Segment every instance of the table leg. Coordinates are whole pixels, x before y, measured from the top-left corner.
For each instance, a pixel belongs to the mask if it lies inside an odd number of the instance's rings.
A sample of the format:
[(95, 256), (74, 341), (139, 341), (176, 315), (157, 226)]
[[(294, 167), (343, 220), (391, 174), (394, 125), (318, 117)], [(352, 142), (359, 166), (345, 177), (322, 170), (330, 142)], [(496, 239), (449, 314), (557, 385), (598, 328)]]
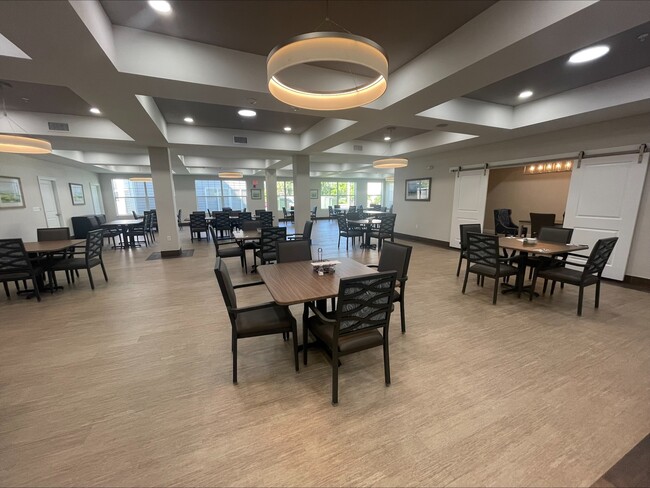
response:
[(534, 294), (534, 296), (540, 296), (532, 290), (532, 285), (524, 285), (526, 272), (526, 267), (528, 252), (520, 252), (520, 261), (518, 265), (518, 269), (516, 277), (516, 281), (514, 286), (507, 283), (502, 283), (501, 286), (502, 290), (502, 294), (515, 293), (523, 293)]
[(376, 249), (376, 245), (375, 244), (371, 244), (371, 225), (369, 225), (365, 227), (364, 238), (364, 243), (360, 246), (361, 248), (372, 249)]

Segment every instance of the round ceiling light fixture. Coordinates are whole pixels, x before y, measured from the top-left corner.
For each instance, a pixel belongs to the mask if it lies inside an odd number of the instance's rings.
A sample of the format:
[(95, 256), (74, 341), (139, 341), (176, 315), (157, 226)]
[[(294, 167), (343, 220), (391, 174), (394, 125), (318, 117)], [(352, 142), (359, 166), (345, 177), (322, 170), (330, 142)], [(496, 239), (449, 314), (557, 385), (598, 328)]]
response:
[(257, 115), (256, 111), (249, 109), (240, 109), (238, 112), (239, 115), (243, 117), (254, 117)]
[(286, 132), (290, 132), (292, 131), (292, 127), (288, 126), (285, 126), (283, 130)]
[(34, 154), (50, 154), (52, 151), (51, 143), (45, 140), (28, 137), (9, 135), (0, 135), (0, 153)]
[(93, 107), (89, 109), (90, 112), (94, 114), (99, 115), (101, 114), (101, 112), (98, 108), (94, 107)]
[(243, 178), (243, 173), (241, 172), (219, 172), (217, 177), (224, 179), (232, 179)]
[(610, 50), (609, 46), (605, 45), (597, 45), (591, 47), (580, 50), (575, 53), (570, 57), (568, 62), (572, 64), (579, 64), (591, 61), (599, 58), (607, 54)]
[(194, 123), (194, 119), (191, 116), (187, 116), (183, 118), (184, 122), (189, 123)]
[(402, 158), (386, 158), (382, 159), (376, 160), (372, 163), (374, 168), (383, 169), (387, 169), (402, 168), (408, 166), (408, 159)]
[(149, 0), (148, 2), (151, 8), (152, 8), (158, 12), (161, 13), (165, 14), (169, 14), (172, 10), (171, 6), (169, 2), (165, 0)]
[[(291, 38), (271, 51), (267, 58), (267, 80), (269, 90), (274, 97), (291, 106), (312, 110), (341, 110), (353, 108), (368, 104), (381, 96), (387, 88), (388, 66), (388, 59), (382, 47), (367, 38), (348, 33), (332, 32), (313, 32)], [(316, 62), (343, 63), (359, 66), (372, 71), (375, 75), (369, 83), (348, 89), (330, 91), (302, 90), (280, 81), (279, 77), (283, 71), (292, 67)]]
[(532, 96), (533, 95), (533, 91), (529, 90), (523, 90), (518, 96), (518, 98), (522, 99), (526, 99)]

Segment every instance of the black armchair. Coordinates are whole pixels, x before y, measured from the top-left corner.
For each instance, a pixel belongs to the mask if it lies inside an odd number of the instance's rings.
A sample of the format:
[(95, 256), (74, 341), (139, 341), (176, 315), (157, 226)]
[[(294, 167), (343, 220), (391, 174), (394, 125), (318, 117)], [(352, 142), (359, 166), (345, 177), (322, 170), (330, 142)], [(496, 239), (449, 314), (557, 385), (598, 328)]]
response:
[(229, 238), (227, 239), (218, 239), (215, 229), (211, 226), (209, 228), (215, 248), (216, 253), (216, 257), (226, 258), (229, 257), (236, 257), (240, 258), (242, 268), (247, 272), (246, 253), (244, 248), (234, 240)]
[(456, 276), (458, 277), (460, 273), (462, 261), (464, 259), (468, 259), (467, 249), (468, 245), (468, 241), (467, 237), (468, 233), (481, 233), (481, 224), (460, 224), (460, 253)]
[[(91, 270), (95, 266), (100, 265), (106, 282), (108, 278), (103, 261), (102, 253), (103, 239), (103, 233), (101, 229), (97, 229), (89, 232), (86, 239), (86, 246), (83, 258), (71, 258), (60, 260), (51, 267), (52, 272), (59, 271), (72, 271), (82, 269), (86, 269), (91, 287), (91, 290), (95, 288)], [(70, 272), (70, 274), (74, 283), (74, 275)]]
[(511, 214), (512, 213), (511, 209), (494, 209), (495, 234), (515, 235), (519, 235), (519, 229), (517, 225), (512, 221)]
[(277, 241), (286, 241), (286, 227), (263, 227), (261, 231), (260, 247), (254, 253), (254, 266), (257, 267), (257, 258), (259, 258), (262, 265), (266, 264), (271, 261), (275, 261), (277, 259), (276, 246)]
[(24, 246), (22, 239), (0, 239), (0, 280), (3, 284), (7, 298), (11, 298), (8, 286), (8, 282), (17, 282), (21, 280), (32, 280), (33, 292), (40, 303), (41, 299), (39, 290), (38, 281), (42, 274), (42, 270), (39, 266), (34, 267)]

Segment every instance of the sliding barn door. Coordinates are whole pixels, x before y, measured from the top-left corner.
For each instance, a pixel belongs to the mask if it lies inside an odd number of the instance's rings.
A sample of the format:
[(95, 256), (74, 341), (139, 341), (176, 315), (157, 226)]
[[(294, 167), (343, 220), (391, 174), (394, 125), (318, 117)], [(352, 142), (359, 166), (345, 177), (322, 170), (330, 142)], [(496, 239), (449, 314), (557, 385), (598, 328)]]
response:
[[(589, 244), (590, 250), (598, 239), (617, 236), (619, 239), (602, 276), (613, 279), (623, 280), (636, 221), (648, 164), (648, 154), (645, 154), (640, 162), (637, 154), (623, 155), (583, 159), (580, 168), (575, 167), (572, 173), (564, 223), (565, 227), (574, 228), (572, 243)], [(580, 254), (589, 254), (588, 250)]]
[(481, 170), (462, 171), (456, 174), (455, 183), (451, 226), (450, 233), (450, 247), (460, 248), (460, 237), (459, 224), (479, 223), (483, 227), (489, 174), (489, 170)]

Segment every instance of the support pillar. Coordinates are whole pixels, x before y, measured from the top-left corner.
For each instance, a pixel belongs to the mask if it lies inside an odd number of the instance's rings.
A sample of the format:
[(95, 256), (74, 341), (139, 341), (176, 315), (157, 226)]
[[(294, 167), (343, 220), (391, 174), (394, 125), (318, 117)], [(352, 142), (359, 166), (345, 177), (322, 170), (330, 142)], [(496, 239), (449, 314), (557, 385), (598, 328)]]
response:
[(293, 164), (295, 219), (296, 232), (301, 232), (305, 222), (310, 220), (310, 165), (310, 159), (308, 155), (293, 155), (292, 160)]
[(156, 209), (159, 231), (158, 244), (163, 258), (181, 255), (180, 235), (178, 230), (174, 183), (169, 149), (162, 147), (149, 147), (148, 151), (156, 204)]
[(275, 169), (266, 169), (265, 172), (266, 189), (268, 209), (266, 210), (273, 212), (274, 216), (276, 219), (275, 223), (277, 226), (277, 219), (282, 216), (281, 211), (277, 209), (278, 204), (277, 191), (277, 173)]

